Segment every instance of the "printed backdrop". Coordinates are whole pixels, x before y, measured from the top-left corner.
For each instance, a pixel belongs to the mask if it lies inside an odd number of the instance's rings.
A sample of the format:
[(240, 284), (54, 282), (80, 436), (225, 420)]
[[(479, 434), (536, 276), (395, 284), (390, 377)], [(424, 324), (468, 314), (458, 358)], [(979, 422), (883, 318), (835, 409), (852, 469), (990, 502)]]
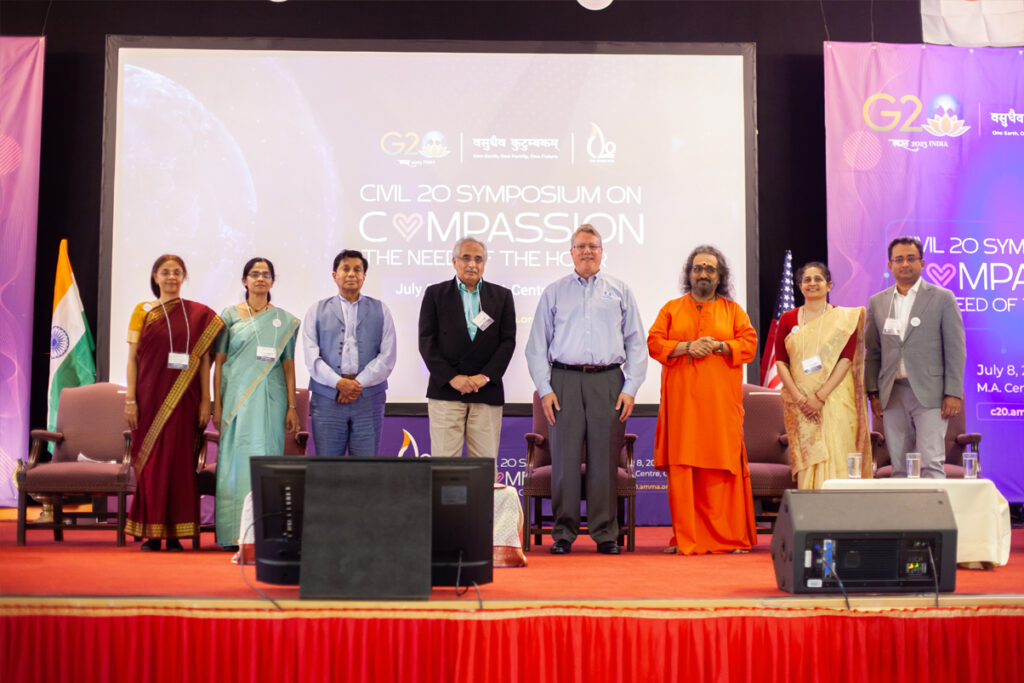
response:
[(28, 446), (31, 349), (35, 264), (44, 49), (44, 39), (39, 37), (0, 37), (0, 188), (0, 267), (0, 506), (14, 506), (18, 499), (12, 476), (18, 459), (27, 459)]
[(924, 243), (925, 279), (954, 291), (964, 319), (967, 344), (964, 396), (968, 431), (981, 432), (982, 475), (992, 480), (1011, 503), (1024, 501), (1024, 475), (1019, 448), (1024, 439), (1024, 51), (1017, 48), (962, 48), (941, 46), (834, 43), (824, 45), (827, 154), (829, 262), (836, 284), (831, 300), (840, 305), (866, 305), (870, 295), (891, 285), (885, 246), (900, 234), (918, 237)]

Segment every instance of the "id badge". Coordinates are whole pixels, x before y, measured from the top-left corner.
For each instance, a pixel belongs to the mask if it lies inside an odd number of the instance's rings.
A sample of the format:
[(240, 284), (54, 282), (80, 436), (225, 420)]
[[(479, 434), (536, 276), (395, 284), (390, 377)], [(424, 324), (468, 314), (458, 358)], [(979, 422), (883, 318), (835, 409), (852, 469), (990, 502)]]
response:
[(276, 358), (276, 351), (275, 347), (267, 346), (256, 346), (256, 356), (257, 360), (265, 362), (273, 362)]
[(887, 318), (883, 328), (883, 333), (889, 335), (895, 335), (897, 336), (901, 335), (901, 326), (899, 320), (896, 318)]
[(472, 320), (473, 324), (476, 325), (479, 330), (486, 330), (494, 321), (488, 314), (481, 310)]
[(803, 370), (805, 374), (810, 374), (822, 369), (823, 365), (819, 355), (815, 355), (802, 361)]
[(182, 370), (187, 369), (189, 365), (189, 354), (183, 353), (169, 352), (168, 357), (168, 369)]

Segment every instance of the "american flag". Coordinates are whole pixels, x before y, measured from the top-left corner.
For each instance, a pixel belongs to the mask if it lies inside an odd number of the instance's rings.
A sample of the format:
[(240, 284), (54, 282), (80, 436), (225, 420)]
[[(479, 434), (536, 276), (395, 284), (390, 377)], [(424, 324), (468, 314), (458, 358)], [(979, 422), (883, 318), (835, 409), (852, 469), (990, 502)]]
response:
[(781, 381), (775, 368), (776, 358), (775, 350), (778, 321), (782, 314), (795, 307), (792, 256), (791, 250), (787, 250), (785, 256), (782, 275), (777, 295), (774, 313), (763, 351), (760, 372), (762, 386), (775, 389), (781, 387)]

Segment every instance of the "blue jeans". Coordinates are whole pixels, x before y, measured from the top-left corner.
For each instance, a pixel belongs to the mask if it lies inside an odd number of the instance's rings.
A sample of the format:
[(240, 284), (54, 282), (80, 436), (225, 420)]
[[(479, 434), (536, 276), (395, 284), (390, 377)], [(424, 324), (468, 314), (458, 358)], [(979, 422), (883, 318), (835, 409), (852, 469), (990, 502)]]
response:
[(312, 434), (317, 456), (336, 456), (377, 457), (381, 439), (386, 398), (386, 392), (382, 391), (371, 396), (362, 395), (351, 404), (338, 404), (335, 400), (313, 393), (310, 407)]

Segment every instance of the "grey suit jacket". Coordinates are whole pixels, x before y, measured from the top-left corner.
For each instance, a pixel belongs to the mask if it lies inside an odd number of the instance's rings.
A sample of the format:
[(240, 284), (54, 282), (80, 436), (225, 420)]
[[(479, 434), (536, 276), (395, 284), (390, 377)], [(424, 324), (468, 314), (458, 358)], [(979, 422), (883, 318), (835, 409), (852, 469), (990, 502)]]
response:
[[(945, 395), (962, 398), (966, 351), (964, 329), (961, 315), (952, 292), (922, 280), (911, 310), (904, 339), (883, 333), (886, 318), (890, 315), (895, 285), (872, 296), (868, 307), (866, 329), (865, 388), (868, 393), (878, 392), (883, 407), (887, 405), (899, 366), (900, 360), (904, 361), (909, 382), (918, 401), (927, 408), (939, 408)], [(912, 323), (916, 318), (918, 325)]]

